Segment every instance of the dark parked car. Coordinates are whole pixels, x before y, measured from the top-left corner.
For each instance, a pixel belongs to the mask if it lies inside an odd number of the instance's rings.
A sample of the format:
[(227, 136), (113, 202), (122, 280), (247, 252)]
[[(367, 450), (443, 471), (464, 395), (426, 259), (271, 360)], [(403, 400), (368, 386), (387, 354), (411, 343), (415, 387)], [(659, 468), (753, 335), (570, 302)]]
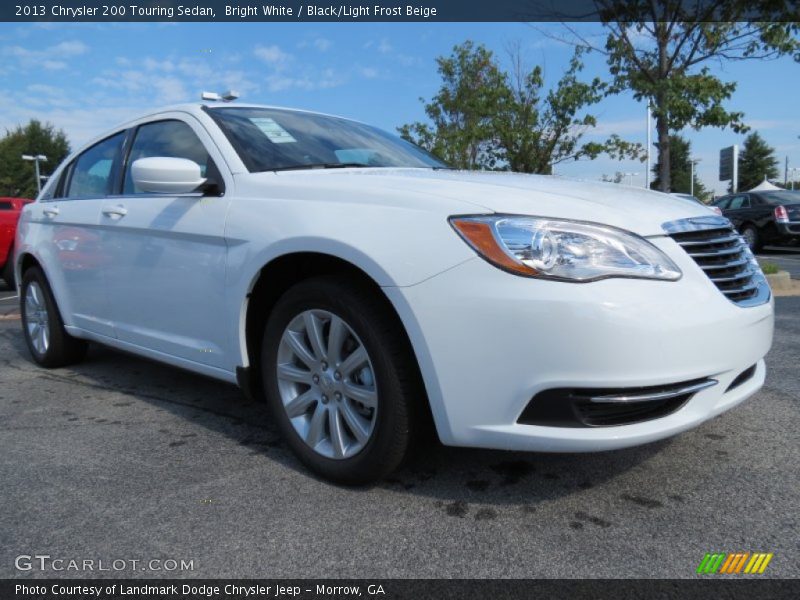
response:
[(800, 191), (779, 190), (778, 191), (743, 192), (726, 196), (712, 203), (721, 209), (724, 216), (728, 218), (743, 236), (752, 250), (758, 250), (765, 244), (778, 244), (800, 242)]

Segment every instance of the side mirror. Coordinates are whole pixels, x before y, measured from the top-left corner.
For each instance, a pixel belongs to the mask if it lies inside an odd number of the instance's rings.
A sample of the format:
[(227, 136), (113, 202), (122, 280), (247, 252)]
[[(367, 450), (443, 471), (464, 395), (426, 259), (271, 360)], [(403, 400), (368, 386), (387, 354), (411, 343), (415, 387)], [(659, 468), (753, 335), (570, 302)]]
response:
[(166, 157), (148, 157), (135, 160), (131, 166), (131, 174), (134, 185), (137, 189), (147, 193), (180, 194), (194, 192), (207, 181), (201, 175), (201, 167), (192, 160), (182, 158)]

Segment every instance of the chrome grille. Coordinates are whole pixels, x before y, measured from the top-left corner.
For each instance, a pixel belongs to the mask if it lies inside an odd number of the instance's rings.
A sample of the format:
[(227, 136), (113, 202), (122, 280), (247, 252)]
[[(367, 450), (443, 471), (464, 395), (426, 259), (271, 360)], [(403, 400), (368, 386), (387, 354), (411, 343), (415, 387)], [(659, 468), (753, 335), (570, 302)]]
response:
[(664, 228), (669, 234), (692, 258), (714, 284), (730, 301), (741, 306), (754, 306), (766, 302), (769, 298), (769, 287), (751, 251), (726, 218), (713, 216), (688, 219), (665, 224)]

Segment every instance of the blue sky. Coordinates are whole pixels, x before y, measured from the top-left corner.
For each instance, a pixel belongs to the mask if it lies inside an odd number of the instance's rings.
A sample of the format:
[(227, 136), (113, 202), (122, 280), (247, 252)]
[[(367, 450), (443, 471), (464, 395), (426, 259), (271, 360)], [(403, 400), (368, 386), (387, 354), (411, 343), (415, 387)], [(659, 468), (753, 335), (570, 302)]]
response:
[[(0, 24), (0, 128), (8, 128), (35, 116), (66, 130), (74, 146), (141, 112), (157, 106), (196, 99), (202, 90), (238, 89), (245, 101), (304, 108), (355, 118), (393, 131), (398, 125), (425, 118), (419, 97), (430, 98), (439, 87), (434, 57), (449, 53), (453, 46), (469, 38), (492, 49), (505, 64), (508, 45), (519, 43), (528, 66), (543, 65), (548, 82), (557, 82), (573, 50), (543, 34), (542, 30), (560, 32), (559, 26), (516, 23), (305, 23), (95, 24), (4, 24)], [(738, 89), (728, 107), (745, 112), (747, 122), (775, 148), (782, 164), (788, 154), (790, 166), (800, 167), (800, 109), (800, 66), (788, 59), (710, 65), (723, 79), (738, 82)], [(598, 118), (598, 126), (587, 139), (600, 139), (614, 132), (631, 141), (645, 142), (645, 107), (626, 94), (606, 99), (591, 110)], [(722, 193), (726, 184), (716, 181), (719, 148), (743, 141), (730, 130), (706, 129), (686, 132), (700, 161), (698, 171), (705, 184)], [(643, 186), (645, 165), (640, 162), (604, 159), (559, 164), (557, 174), (593, 179), (619, 171), (634, 173), (633, 184)], [(596, 53), (586, 58), (585, 78), (608, 75), (603, 57)], [(603, 35), (599, 24), (581, 25), (584, 35)]]

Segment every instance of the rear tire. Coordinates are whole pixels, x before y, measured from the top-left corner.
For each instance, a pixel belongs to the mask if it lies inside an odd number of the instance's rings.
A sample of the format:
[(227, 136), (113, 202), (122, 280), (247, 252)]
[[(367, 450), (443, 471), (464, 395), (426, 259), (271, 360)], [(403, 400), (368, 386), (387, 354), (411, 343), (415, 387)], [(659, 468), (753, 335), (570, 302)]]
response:
[(24, 338), (34, 361), (41, 366), (48, 368), (56, 368), (79, 362), (85, 357), (88, 346), (87, 342), (76, 338), (68, 334), (65, 328), (49, 284), (42, 270), (38, 267), (30, 267), (23, 275), (20, 293), (20, 304)]
[[(307, 280), (292, 287), (278, 300), (266, 324), (262, 344), (261, 374), (268, 405), (281, 432), (296, 455), (310, 469), (326, 479), (345, 484), (361, 484), (376, 481), (396, 469), (404, 459), (417, 431), (419, 407), (423, 399), (417, 367), (396, 317), (372, 289), (353, 279), (324, 276)], [(351, 358), (364, 353), (359, 362)], [(287, 364), (292, 374), (287, 377)]]

